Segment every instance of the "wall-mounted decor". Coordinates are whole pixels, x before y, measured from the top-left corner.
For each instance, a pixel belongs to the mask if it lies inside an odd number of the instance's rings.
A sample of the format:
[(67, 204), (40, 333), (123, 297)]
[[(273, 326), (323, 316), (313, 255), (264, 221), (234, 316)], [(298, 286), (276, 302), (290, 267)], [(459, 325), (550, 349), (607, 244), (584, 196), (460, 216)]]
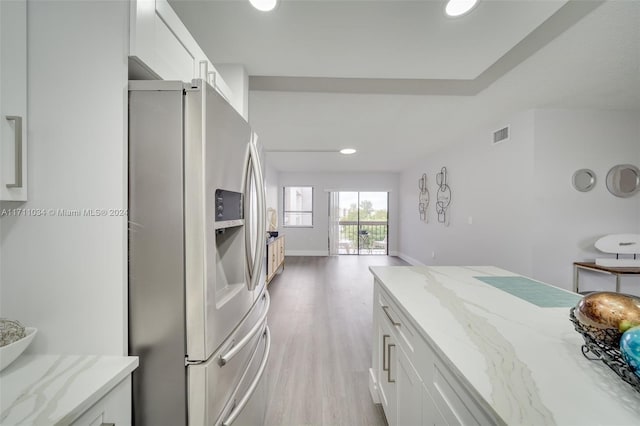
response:
[(429, 198), (429, 194), (427, 186), (427, 175), (423, 174), (421, 178), (420, 178), (418, 182), (419, 194), (418, 198), (419, 202), (418, 206), (419, 210), (420, 220), (425, 221), (423, 222), (428, 222), (427, 211), (430, 199)]
[(609, 192), (616, 196), (625, 198), (633, 195), (640, 191), (640, 169), (634, 165), (626, 164), (620, 164), (611, 168), (608, 173), (606, 179), (606, 185)]
[[(610, 267), (640, 267), (640, 258), (637, 257), (640, 255), (640, 234), (610, 234), (599, 239), (594, 243), (595, 248), (604, 253), (615, 254), (615, 258), (596, 258), (595, 265)], [(617, 282), (617, 291), (619, 291), (619, 282)]]
[(438, 217), (438, 222), (448, 224), (447, 210), (451, 202), (451, 191), (447, 183), (447, 172), (446, 167), (442, 167), (441, 171), (436, 174), (436, 182), (438, 186), (436, 206), (436, 209)]
[(589, 169), (579, 169), (573, 174), (572, 179), (572, 184), (574, 188), (578, 191), (583, 192), (587, 192), (594, 188), (596, 183), (596, 177), (595, 172)]

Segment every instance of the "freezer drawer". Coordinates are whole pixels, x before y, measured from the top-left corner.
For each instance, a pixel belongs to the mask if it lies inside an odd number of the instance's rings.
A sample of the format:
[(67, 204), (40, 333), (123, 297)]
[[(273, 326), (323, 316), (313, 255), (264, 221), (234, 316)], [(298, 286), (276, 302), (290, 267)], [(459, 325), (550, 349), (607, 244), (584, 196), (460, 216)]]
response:
[[(188, 402), (189, 406), (189, 426), (212, 425), (263, 425), (266, 406), (266, 391), (262, 377), (269, 354), (270, 338), (268, 327), (265, 323), (261, 331), (243, 351), (229, 363), (223, 366), (219, 364), (218, 359), (212, 359), (206, 363), (188, 367), (189, 392)], [(242, 368), (237, 368), (242, 362), (246, 362)]]
[(250, 363), (235, 391), (223, 410), (222, 415), (215, 424), (223, 426), (254, 426), (264, 424), (267, 400), (266, 375), (266, 365), (268, 361), (270, 350), (270, 333), (269, 328), (265, 323), (265, 327), (261, 335), (262, 339), (259, 342), (252, 355)]
[[(268, 354), (267, 347), (268, 335), (266, 323), (266, 315), (269, 305), (269, 293), (265, 292), (263, 297), (258, 300), (255, 306), (239, 327), (217, 353), (204, 363), (189, 365), (187, 369), (188, 391), (188, 423), (192, 426), (220, 424), (223, 420), (223, 412), (227, 417), (233, 409), (234, 404), (240, 403), (243, 396), (259, 370), (262, 362)], [(264, 412), (255, 415), (263, 415), (256, 424), (262, 424)], [(255, 405), (254, 401), (250, 402)]]

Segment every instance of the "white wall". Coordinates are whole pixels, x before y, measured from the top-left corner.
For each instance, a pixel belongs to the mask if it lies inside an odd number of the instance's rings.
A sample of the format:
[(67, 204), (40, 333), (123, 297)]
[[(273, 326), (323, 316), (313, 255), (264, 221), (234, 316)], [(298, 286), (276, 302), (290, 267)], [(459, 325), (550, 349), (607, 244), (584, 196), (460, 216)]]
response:
[[(400, 183), (400, 253), (409, 262), (431, 265), (477, 265), (492, 264), (527, 275), (532, 272), (529, 222), (532, 217), (532, 201), (529, 193), (533, 172), (533, 111), (528, 111), (512, 117), (509, 121), (481, 129), (476, 129), (462, 141), (421, 161), (402, 175)], [(448, 226), (438, 222), (435, 207), (437, 194), (436, 175), (444, 165), (447, 169), (452, 201), (448, 213), (450, 217)], [(419, 220), (418, 205), (418, 180), (423, 173), (427, 173), (430, 198), (428, 210), (428, 224)], [(511, 135), (509, 140), (492, 146), (492, 132), (510, 123)]]
[(87, 353), (120, 355), (126, 353), (126, 241), (127, 216), (97, 217), (61, 217), (57, 209), (126, 209), (127, 64), (129, 4), (123, 1), (28, 1), (28, 24), (29, 202), (22, 204), (3, 204), (2, 208), (55, 209), (57, 214), (37, 217), (2, 217), (1, 290), (0, 304), (3, 317), (15, 318), (27, 325), (37, 327), (39, 332), (29, 351), (36, 353)]
[[(597, 257), (607, 257), (611, 256), (596, 251), (593, 245), (598, 238), (608, 234), (640, 232), (640, 194), (629, 198), (618, 198), (609, 193), (606, 187), (606, 174), (615, 164), (628, 163), (640, 166), (640, 135), (637, 124), (640, 119), (640, 113), (635, 111), (554, 110), (537, 110), (535, 117), (535, 171), (534, 188), (536, 215), (534, 224), (533, 261), (534, 266), (533, 275), (540, 280), (567, 288), (572, 279), (572, 261), (593, 261)], [(594, 190), (584, 193), (574, 190), (571, 185), (572, 173), (581, 168), (590, 168), (596, 173), (597, 181)], [(581, 279), (581, 287), (614, 290), (614, 278), (586, 272)], [(627, 283), (640, 284), (639, 280), (627, 276), (623, 281), (624, 289), (640, 293), (640, 289), (627, 288)]]
[[(280, 226), (281, 222), (281, 208), (279, 208), (278, 197), (279, 193), (278, 189), (279, 175), (278, 171), (271, 166), (266, 160), (264, 166), (265, 182), (266, 204), (267, 209), (274, 209), (277, 214), (277, 225)], [(267, 228), (269, 225), (267, 222)]]
[[(625, 200), (614, 197), (606, 191), (605, 176), (610, 167), (621, 162), (640, 164), (638, 145), (640, 137), (638, 112), (605, 111), (535, 110), (518, 114), (495, 126), (473, 130), (467, 138), (426, 159), (402, 174), (400, 186), (400, 253), (412, 263), (443, 265), (468, 265), (491, 264), (568, 289), (572, 288), (572, 262), (593, 260), (597, 253), (591, 248), (596, 238), (609, 233), (640, 232), (640, 195)], [(435, 175), (443, 165), (448, 168), (452, 193), (451, 221), (448, 227), (435, 222)], [(428, 173), (432, 201), (429, 210), (430, 222), (425, 224), (418, 221), (416, 181), (424, 171)], [(571, 176), (578, 168), (590, 168), (596, 172), (598, 180), (595, 190), (580, 194), (571, 187)], [(613, 278), (586, 273), (581, 279), (581, 289), (612, 288)], [(504, 124), (511, 124), (511, 140), (494, 146), (488, 142), (491, 132)], [(639, 292), (628, 285), (638, 281), (628, 277), (623, 283), (624, 291)]]
[(285, 250), (287, 255), (311, 255), (324, 256), (328, 255), (328, 190), (353, 191), (384, 191), (389, 192), (389, 254), (395, 254), (398, 246), (398, 183), (399, 175), (395, 173), (302, 173), (280, 172), (278, 184), (278, 202), (279, 224), (282, 225), (282, 188), (286, 186), (312, 186), (314, 190), (313, 210), (314, 208), (313, 228), (286, 228), (280, 227), (279, 231), (286, 236)]

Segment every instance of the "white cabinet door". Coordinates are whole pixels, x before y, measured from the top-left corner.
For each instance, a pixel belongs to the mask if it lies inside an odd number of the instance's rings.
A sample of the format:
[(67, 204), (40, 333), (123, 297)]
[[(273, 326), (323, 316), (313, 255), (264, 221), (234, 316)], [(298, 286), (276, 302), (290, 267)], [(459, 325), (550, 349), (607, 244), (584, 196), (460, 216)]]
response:
[(99, 426), (109, 424), (126, 426), (132, 424), (131, 399), (131, 391), (132, 387), (131, 376), (128, 376), (85, 412), (70, 425), (75, 426)]
[(230, 103), (238, 110), (237, 104), (234, 100), (232, 92), (173, 9), (167, 0), (131, 0), (130, 32), (130, 50), (129, 55), (149, 68), (162, 79), (169, 80), (190, 81), (195, 78), (202, 78), (208, 82)]
[(396, 383), (397, 368), (396, 363), (397, 357), (396, 353), (398, 349), (392, 331), (383, 320), (379, 317), (378, 328), (377, 343), (380, 351), (378, 359), (377, 374), (380, 400), (389, 426), (394, 426), (398, 424), (397, 419), (397, 381)]
[(397, 422), (399, 426), (409, 426), (420, 425), (422, 422), (422, 382), (414, 367), (409, 360), (402, 347), (396, 346), (393, 355), (397, 358), (392, 371), (397, 384)]
[(446, 426), (447, 422), (437, 408), (429, 392), (426, 387), (422, 384), (422, 399), (421, 403), (422, 407), (422, 419), (421, 426)]
[(21, 201), (27, 201), (27, 23), (26, 0), (17, 0), (13, 1), (0, 1), (0, 158), (0, 200)]

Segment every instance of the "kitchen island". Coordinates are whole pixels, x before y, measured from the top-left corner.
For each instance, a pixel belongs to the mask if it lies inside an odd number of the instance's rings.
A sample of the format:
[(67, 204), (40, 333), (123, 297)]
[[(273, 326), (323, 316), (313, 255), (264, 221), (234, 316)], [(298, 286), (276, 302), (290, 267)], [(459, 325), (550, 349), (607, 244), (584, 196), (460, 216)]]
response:
[(493, 267), (370, 267), (375, 278), (373, 355), (369, 386), (374, 401), (382, 404), (390, 426), (410, 424), (605, 425), (640, 425), (640, 394), (599, 361), (589, 361), (581, 354), (582, 336), (577, 333), (569, 319), (569, 310), (581, 296)]

